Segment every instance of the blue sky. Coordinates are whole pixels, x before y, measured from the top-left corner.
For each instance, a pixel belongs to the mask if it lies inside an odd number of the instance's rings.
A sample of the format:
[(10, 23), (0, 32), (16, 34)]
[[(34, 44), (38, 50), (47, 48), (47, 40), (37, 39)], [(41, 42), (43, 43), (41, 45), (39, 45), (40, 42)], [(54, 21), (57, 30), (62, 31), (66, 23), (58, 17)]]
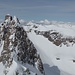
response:
[(73, 22), (75, 22), (75, 0), (0, 0), (0, 18), (4, 19), (4, 17), (6, 14), (10, 14), (14, 16), (15, 14), (18, 18), (22, 19), (29, 20), (42, 20), (46, 19), (51, 20), (61, 21), (70, 22), (68, 21)]

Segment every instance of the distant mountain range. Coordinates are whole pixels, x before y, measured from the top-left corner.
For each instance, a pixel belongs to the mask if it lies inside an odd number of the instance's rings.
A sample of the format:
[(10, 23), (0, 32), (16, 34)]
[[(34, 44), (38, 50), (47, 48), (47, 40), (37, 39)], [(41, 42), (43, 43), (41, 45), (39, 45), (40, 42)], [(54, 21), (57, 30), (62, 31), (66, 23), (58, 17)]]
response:
[(40, 21), (31, 21), (19, 20), (16, 16), (12, 17), (11, 15), (7, 14), (5, 17), (4, 22), (2, 19), (0, 22), (0, 75), (75, 75), (75, 71), (74, 73), (75, 67), (75, 24), (73, 23), (67, 22), (66, 24), (65, 22), (49, 21), (47, 19)]

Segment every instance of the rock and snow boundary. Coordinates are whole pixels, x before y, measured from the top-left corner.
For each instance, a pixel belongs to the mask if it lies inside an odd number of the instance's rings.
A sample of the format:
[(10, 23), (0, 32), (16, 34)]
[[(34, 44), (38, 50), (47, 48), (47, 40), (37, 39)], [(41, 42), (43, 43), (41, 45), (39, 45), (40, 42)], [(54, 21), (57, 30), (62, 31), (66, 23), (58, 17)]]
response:
[(8, 14), (5, 16), (5, 20), (0, 24), (0, 70), (1, 68), (0, 73), (2, 75), (75, 75), (75, 42), (75, 25), (70, 23), (53, 22), (48, 21), (48, 20), (37, 22), (32, 21), (28, 22), (20, 21), (19, 23), (19, 19), (14, 16), (15, 17), (13, 17)]

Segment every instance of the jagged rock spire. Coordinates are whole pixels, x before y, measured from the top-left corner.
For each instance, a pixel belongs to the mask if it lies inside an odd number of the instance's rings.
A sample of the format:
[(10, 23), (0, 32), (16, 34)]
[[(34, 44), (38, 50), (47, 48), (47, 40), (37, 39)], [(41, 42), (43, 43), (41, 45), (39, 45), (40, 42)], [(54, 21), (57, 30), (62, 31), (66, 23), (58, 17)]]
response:
[(20, 25), (19, 19), (15, 16), (14, 15), (13, 20), (15, 23), (19, 23)]
[[(3, 24), (0, 29), (1, 31), (0, 30), (1, 39), (0, 37), (0, 42), (2, 45), (2, 49), (0, 57), (0, 63), (2, 63), (2, 64), (5, 68), (5, 70), (2, 71), (6, 73), (7, 72), (7, 74), (4, 74), (7, 75), (11, 75), (9, 74), (8, 73), (9, 73), (9, 69), (8, 71), (7, 68), (11, 69), (9, 68), (13, 66), (10, 65), (14, 64), (14, 62), (18, 64), (19, 63), (24, 64), (26, 63), (30, 65), (33, 65), (33, 68), (37, 66), (37, 70), (38, 69), (40, 73), (44, 75), (44, 70), (42, 61), (38, 53), (37, 52), (36, 47), (35, 49), (34, 45), (30, 40), (27, 35), (27, 33), (24, 29), (24, 28), (18, 25), (19, 22), (18, 17), (17, 19), (15, 15), (12, 20), (12, 15), (11, 17), (8, 13), (5, 17), (5, 20)], [(24, 74), (22, 70), (22, 75), (32, 75), (33, 74), (26, 74), (26, 72), (25, 70), (25, 74)], [(20, 72), (18, 72), (19, 74), (17, 75), (21, 75)], [(21, 68), (23, 69), (22, 66)]]
[(12, 20), (12, 16), (9, 14), (8, 13), (5, 17), (5, 20), (10, 19), (10, 22)]
[(19, 19), (15, 16), (13, 17), (9, 14), (8, 13), (5, 17), (4, 23), (2, 24), (7, 25), (16, 25), (20, 24)]

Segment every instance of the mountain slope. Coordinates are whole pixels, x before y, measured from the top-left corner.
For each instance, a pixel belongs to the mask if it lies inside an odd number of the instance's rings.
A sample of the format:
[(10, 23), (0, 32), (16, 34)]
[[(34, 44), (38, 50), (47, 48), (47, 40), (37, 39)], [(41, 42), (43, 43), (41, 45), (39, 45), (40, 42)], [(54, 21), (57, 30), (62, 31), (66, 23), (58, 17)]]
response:
[(1, 47), (0, 52), (0, 68), (2, 68), (1, 72), (0, 70), (1, 74), (2, 75), (36, 75), (38, 74), (43, 75), (45, 74), (42, 61), (39, 54), (37, 52), (36, 47), (35, 49), (34, 45), (29, 39), (25, 30), (24, 30), (22, 26), (20, 26), (20, 22), (19, 22), (18, 18), (14, 17), (13, 19), (9, 14), (5, 16), (5, 21), (1, 24), (0, 29), (0, 46), (1, 44), (0, 49)]
[[(29, 29), (27, 31), (31, 30), (32, 31), (28, 32), (28, 36), (30, 39), (34, 44), (34, 45), (40, 54), (41, 57), (44, 64), (45, 71), (46, 75), (50, 75), (48, 74), (55, 75), (75, 75), (75, 71), (74, 73), (75, 67), (75, 38), (74, 31), (75, 33), (75, 28), (74, 28), (75, 26), (71, 26), (65, 25), (67, 26), (63, 25), (39, 25), (38, 27), (36, 23), (37, 28), (34, 27), (35, 23), (32, 27), (32, 25), (29, 27), (24, 26), (25, 29)], [(58, 45), (57, 42), (60, 40), (58, 39), (62, 40)], [(56, 41), (57, 39), (58, 41)]]
[(74, 73), (75, 67), (75, 36), (74, 31), (75, 33), (75, 25), (70, 23), (58, 22), (51, 22), (47, 20), (38, 22), (31, 21), (27, 22), (20, 23), (18, 18), (15, 17), (17, 16), (12, 17), (12, 16), (8, 14), (5, 16), (5, 20), (0, 24), (0, 74), (3, 75), (75, 75), (75, 71)]

